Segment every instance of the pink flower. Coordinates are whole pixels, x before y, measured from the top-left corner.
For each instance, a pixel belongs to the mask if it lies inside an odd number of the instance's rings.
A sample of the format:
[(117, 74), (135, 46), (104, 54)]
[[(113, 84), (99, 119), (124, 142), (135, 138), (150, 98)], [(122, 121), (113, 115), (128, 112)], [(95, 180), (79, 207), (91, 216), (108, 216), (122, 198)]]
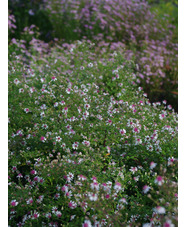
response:
[(65, 196), (69, 198), (72, 196), (72, 192), (70, 191), (68, 192), (67, 193), (66, 191)]
[(137, 127), (135, 127), (134, 130), (135, 133), (138, 133), (139, 131)]
[(162, 177), (163, 176), (157, 176), (157, 177), (154, 182), (158, 184), (160, 187), (162, 185), (164, 181)]
[(50, 79), (52, 79), (52, 81), (56, 81), (58, 79), (54, 76)]
[(150, 187), (146, 185), (143, 187), (143, 192), (146, 194), (150, 189)]
[(23, 176), (20, 172), (17, 176), (17, 178), (22, 178)]
[(112, 124), (112, 120), (108, 119), (107, 124), (111, 125)]
[(51, 213), (47, 213), (45, 216), (47, 216), (45, 217), (50, 219), (52, 217)]
[(70, 94), (71, 93), (71, 89), (69, 88), (67, 88), (66, 91), (67, 94)]
[(45, 140), (47, 139), (43, 136), (41, 136), (40, 140), (43, 142), (47, 141)]
[(174, 227), (176, 225), (172, 224), (172, 221), (171, 220), (167, 220), (163, 225), (163, 227)]
[(92, 227), (91, 222), (89, 220), (85, 220), (83, 224), (82, 223), (82, 227)]
[(17, 167), (15, 166), (13, 166), (12, 169), (13, 172), (17, 170)]
[(68, 107), (64, 107), (63, 112), (66, 113), (68, 112)]
[(14, 207), (18, 205), (18, 202), (16, 200), (12, 200), (10, 203), (10, 205)]
[(29, 108), (25, 108), (24, 110), (27, 114), (29, 112)]
[(111, 149), (108, 145), (106, 148), (107, 148), (107, 152), (110, 153)]
[(159, 114), (159, 119), (161, 120), (165, 118), (165, 114)]
[(156, 167), (157, 163), (151, 162), (150, 165), (150, 169), (152, 169)]
[(33, 202), (33, 200), (34, 199), (30, 198), (25, 202), (28, 204), (32, 204)]
[(176, 192), (174, 195), (176, 198), (177, 200), (178, 198), (178, 194)]
[(61, 191), (66, 192), (68, 192), (68, 188), (65, 184), (61, 189)]
[(37, 172), (35, 170), (31, 170), (30, 173), (32, 175), (36, 174)]
[(94, 176), (93, 175), (92, 179), (95, 183), (97, 180), (98, 179)]
[(39, 217), (39, 213), (35, 211), (34, 212), (33, 216), (32, 214), (32, 219), (37, 219)]
[(103, 190), (109, 193), (110, 193), (110, 188), (106, 183), (102, 183), (102, 186)]
[(39, 181), (39, 177), (37, 176), (35, 176), (33, 180), (37, 182)]
[(104, 197), (107, 199), (111, 198), (110, 197), (110, 195), (108, 194)]
[(166, 107), (170, 110), (173, 108), (171, 107), (173, 106), (169, 105)]
[(75, 209), (77, 206), (77, 205), (74, 201), (70, 201), (68, 205), (71, 209)]

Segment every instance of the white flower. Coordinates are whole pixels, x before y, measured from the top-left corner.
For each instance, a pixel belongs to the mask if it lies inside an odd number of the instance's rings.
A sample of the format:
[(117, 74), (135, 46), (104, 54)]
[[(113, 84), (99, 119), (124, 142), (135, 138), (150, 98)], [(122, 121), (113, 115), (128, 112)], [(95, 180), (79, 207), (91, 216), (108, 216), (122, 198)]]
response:
[(54, 102), (54, 107), (57, 107), (58, 106), (58, 102), (56, 102), (55, 104)]
[(147, 144), (147, 150), (152, 151), (153, 150), (153, 146), (149, 144), (148, 146)]
[(90, 107), (90, 105), (86, 103), (85, 105), (84, 103), (84, 108), (89, 109)]
[(121, 203), (128, 204), (125, 198), (123, 198), (118, 201)]
[(70, 94), (71, 93), (71, 89), (69, 88), (67, 88), (66, 91), (67, 94)]
[(60, 136), (56, 136), (56, 142), (60, 142), (62, 139)]
[(118, 182), (117, 181), (114, 187), (115, 190), (117, 191), (121, 190), (121, 184)]
[(74, 174), (73, 174), (69, 172), (67, 175), (67, 181), (71, 181), (74, 177)]
[(47, 124), (43, 124), (42, 127), (43, 129), (47, 129), (48, 128)]
[(124, 129), (120, 129), (120, 134), (122, 135), (126, 134), (126, 130)]
[(82, 175), (78, 175), (78, 179), (84, 181), (88, 179), (86, 177)]
[(31, 9), (28, 11), (29, 15), (33, 16), (34, 14), (33, 10)]
[(53, 207), (52, 209), (52, 213), (57, 214), (55, 213), (59, 210), (58, 209), (57, 207)]
[(56, 213), (55, 213), (58, 218), (62, 216), (62, 213), (60, 211), (56, 211)]
[(25, 108), (24, 110), (27, 114), (29, 112), (29, 108)]
[(85, 220), (83, 224), (82, 223), (82, 227), (92, 227), (91, 222), (89, 220)]
[(113, 70), (112, 72), (113, 74), (117, 74), (118, 72), (118, 70)]
[(155, 208), (154, 207), (154, 211), (158, 213), (159, 214), (165, 214), (166, 211), (164, 207), (158, 206)]
[(90, 142), (85, 140), (81, 143), (86, 146), (90, 146)]
[(90, 63), (89, 62), (88, 67), (92, 68), (90, 67), (93, 67), (93, 65), (94, 64)]
[(41, 112), (40, 116), (43, 117), (45, 117), (45, 113), (43, 112)]
[(22, 89), (21, 87), (19, 90), (19, 93), (23, 93), (24, 91), (23, 87)]
[(142, 225), (144, 226), (142, 227), (152, 227), (151, 223), (146, 223)]
[(74, 201), (70, 201), (68, 205), (71, 209), (75, 209), (77, 206), (77, 205)]
[(96, 201), (98, 198), (97, 194), (91, 193), (89, 193), (89, 199), (92, 201)]
[(14, 82), (16, 85), (20, 83), (20, 81), (16, 78), (14, 81)]
[(116, 208), (119, 210), (123, 208), (124, 207), (123, 204), (118, 204)]
[(92, 183), (91, 184), (91, 189), (94, 189), (99, 190), (99, 183), (95, 182), (94, 182)]

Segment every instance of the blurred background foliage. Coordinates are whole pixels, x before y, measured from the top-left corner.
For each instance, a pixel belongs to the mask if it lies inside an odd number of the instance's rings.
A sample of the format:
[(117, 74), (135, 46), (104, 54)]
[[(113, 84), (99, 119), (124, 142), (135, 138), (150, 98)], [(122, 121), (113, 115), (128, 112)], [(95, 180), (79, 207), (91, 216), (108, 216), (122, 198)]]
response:
[[(32, 25), (32, 24), (36, 25), (39, 29), (40, 34), (39, 38), (47, 42), (52, 40), (57, 37), (55, 37), (53, 32), (54, 28), (54, 24), (52, 24), (48, 14), (47, 10), (45, 10), (45, 5), (46, 3), (42, 0), (9, 0), (8, 2), (9, 12), (13, 14), (15, 16), (17, 29), (16, 30), (13, 34), (9, 33), (10, 38), (15, 37), (13, 38), (21, 39), (21, 33), (25, 27), (28, 27)], [(178, 1), (176, 0), (147, 0), (151, 7), (151, 11), (156, 13), (156, 14), (159, 19), (164, 17), (164, 15), (169, 15), (169, 17), (170, 23), (174, 24), (178, 29)], [(73, 37), (69, 37), (70, 40)], [(61, 37), (59, 38), (63, 38), (65, 37)]]
[(9, 11), (11, 15), (11, 13), (15, 16), (16, 22), (16, 27), (17, 27), (14, 33), (9, 33), (9, 38), (12, 39), (10, 38), (22, 39), (22, 34), (23, 30), (25, 27), (29, 27), (34, 24), (35, 25), (39, 28), (40, 36), (39, 34), (39, 39), (43, 40), (47, 42), (51, 41), (53, 38), (51, 34), (53, 29), (53, 27), (50, 21), (46, 11), (43, 8), (43, 1), (41, 0), (9, 0), (8, 3)]
[[(153, 87), (151, 82), (146, 83), (145, 80), (141, 84), (152, 102), (165, 99), (174, 107), (176, 111), (178, 110), (177, 67), (177, 58), (176, 47), (171, 47), (172, 43), (176, 44), (178, 41), (178, 0), (153, 0), (142, 1), (140, 2), (145, 2), (144, 7), (145, 8), (138, 12), (138, 8), (133, 9), (129, 8), (129, 11), (137, 17), (129, 16), (127, 23), (124, 26), (124, 30), (117, 30), (115, 25), (115, 33), (108, 29), (109, 19), (102, 17), (103, 22), (107, 25), (102, 29), (96, 12), (91, 4), (98, 1), (83, 0), (79, 1), (53, 0), (8, 0), (9, 11), (9, 15), (12, 15), (16, 18), (9, 21), (13, 24), (9, 30), (9, 43), (13, 38), (26, 41), (26, 47), (28, 47), (33, 37), (42, 40), (47, 43), (52, 44), (55, 39), (57, 38), (63, 42), (70, 42), (82, 39), (86, 36), (86, 38), (95, 41), (95, 36), (100, 41), (104, 40), (106, 42), (120, 42), (124, 43), (124, 48), (132, 51), (132, 59), (135, 55), (137, 62), (147, 57), (147, 59), (143, 66), (144, 67), (149, 64), (154, 71), (160, 70), (154, 68), (153, 58), (149, 57), (151, 54), (158, 57), (158, 55), (162, 56), (162, 52), (157, 51), (150, 47), (156, 44), (157, 50), (163, 47), (164, 37), (170, 37), (165, 41), (167, 50), (175, 49), (174, 59), (167, 60), (168, 53), (163, 55), (164, 61), (164, 66), (160, 68), (162, 72), (166, 74), (166, 78), (161, 77), (161, 82), (155, 78), (154, 81), (155, 87)], [(155, 16), (160, 25), (159, 27), (157, 22), (157, 32), (150, 31), (154, 25), (143, 24), (148, 27), (140, 32), (143, 22), (147, 23), (149, 19), (144, 19), (146, 11), (146, 1), (149, 4), (151, 13)], [(107, 10), (106, 12), (107, 1), (100, 1), (103, 5), (98, 7), (100, 10), (98, 14), (102, 14), (109, 15)], [(120, 9), (116, 9), (112, 16), (116, 24), (122, 20), (117, 15), (118, 11), (120, 14)], [(76, 13), (70, 12), (74, 10), (67, 7), (74, 7), (78, 1), (77, 20), (76, 17)], [(94, 13), (90, 15), (88, 21), (84, 16), (86, 13), (91, 14), (93, 11)], [(145, 39), (145, 34), (142, 33), (148, 31), (149, 38)], [(131, 7), (133, 1), (126, 0), (125, 2), (129, 2), (129, 7)], [(82, 10), (84, 10), (83, 18), (81, 16)], [(129, 31), (126, 31), (126, 26), (129, 26)], [(118, 8), (115, 0), (114, 7)], [(135, 0), (137, 4), (141, 1)], [(126, 12), (124, 12), (124, 17), (126, 18)], [(150, 42), (155, 40), (155, 44)], [(169, 23), (172, 27), (168, 28)], [(32, 28), (33, 24), (37, 27)], [(171, 35), (167, 34), (171, 31)], [(143, 69), (145, 73), (148, 71)], [(161, 30), (165, 32), (160, 32)]]

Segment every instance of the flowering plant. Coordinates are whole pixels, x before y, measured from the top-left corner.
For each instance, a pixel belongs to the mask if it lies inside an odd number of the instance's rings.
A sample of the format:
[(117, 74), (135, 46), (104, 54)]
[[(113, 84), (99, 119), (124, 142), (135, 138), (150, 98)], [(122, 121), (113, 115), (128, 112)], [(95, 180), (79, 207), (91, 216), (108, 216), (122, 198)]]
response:
[(48, 55), (47, 63), (41, 59), (37, 62), (37, 56), (31, 56), (30, 67), (22, 61), (22, 55), (17, 56), (15, 52), (11, 52), (11, 61), (9, 65), (9, 226), (25, 226), (29, 225), (56, 226), (64, 225), (69, 226), (128, 226), (137, 226), (142, 223), (152, 225), (171, 223), (177, 224), (177, 115), (172, 108), (164, 103), (150, 103), (143, 91), (136, 82), (137, 78), (134, 72), (134, 63), (125, 59), (125, 55), (120, 52), (110, 52), (109, 56), (101, 52), (99, 58), (95, 53), (94, 44), (85, 42), (76, 42), (69, 46), (55, 46)]

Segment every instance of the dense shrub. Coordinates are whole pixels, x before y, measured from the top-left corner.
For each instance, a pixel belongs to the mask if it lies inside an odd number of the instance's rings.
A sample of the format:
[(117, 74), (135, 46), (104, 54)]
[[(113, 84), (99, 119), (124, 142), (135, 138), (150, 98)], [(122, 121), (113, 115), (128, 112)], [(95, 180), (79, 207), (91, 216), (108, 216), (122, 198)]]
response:
[(177, 223), (177, 115), (166, 102), (151, 104), (144, 93), (141, 87), (138, 87), (137, 78), (134, 72), (135, 64), (131, 61), (126, 60), (124, 52), (112, 51), (107, 55), (103, 50), (98, 57), (94, 43), (77, 42), (70, 45), (54, 46), (47, 55), (47, 59), (41, 57), (41, 53), (31, 50), (26, 54), (31, 58), (28, 66), (23, 60), (25, 53), (17, 40), (17, 44), (10, 45), (9, 82), (9, 219), (9, 226), (105, 226), (146, 226), (159, 225), (166, 226)]

